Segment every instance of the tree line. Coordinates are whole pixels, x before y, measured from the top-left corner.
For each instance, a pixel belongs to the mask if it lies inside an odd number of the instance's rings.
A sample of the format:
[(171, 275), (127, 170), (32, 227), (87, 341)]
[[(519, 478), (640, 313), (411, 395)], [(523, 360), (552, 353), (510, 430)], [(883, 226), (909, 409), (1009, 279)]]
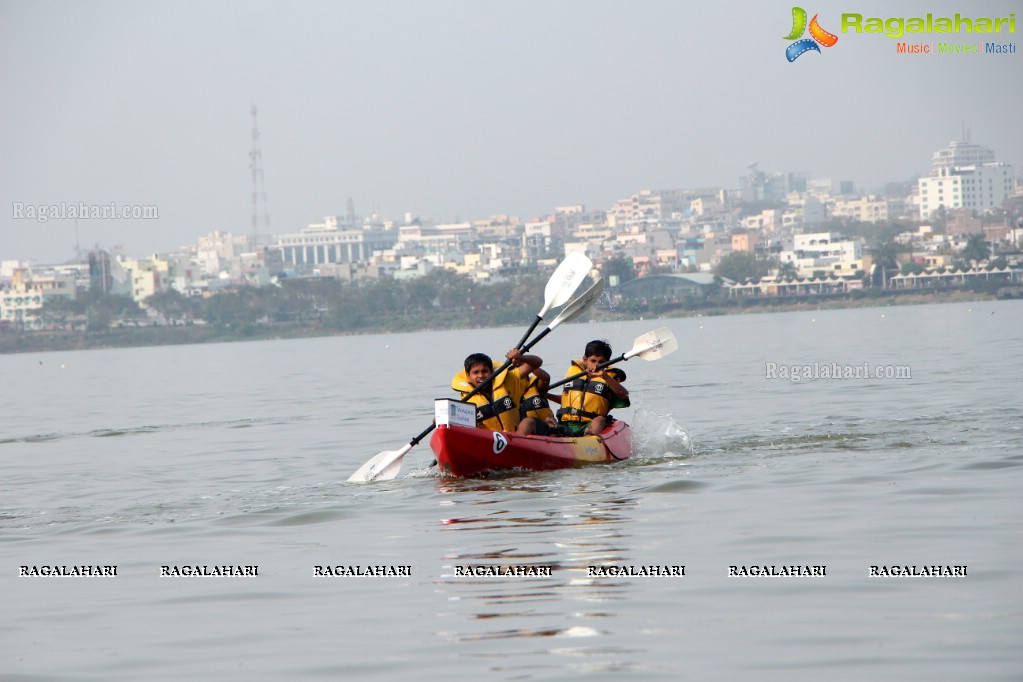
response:
[[(261, 326), (291, 326), (338, 331), (386, 329), (396, 330), (466, 326), (489, 326), (518, 323), (531, 318), (543, 300), (543, 291), (550, 273), (534, 272), (479, 285), (471, 277), (443, 269), (436, 269), (424, 276), (412, 279), (383, 278), (346, 284), (333, 278), (289, 279), (264, 287), (241, 286), (204, 297), (188, 297), (173, 289), (150, 295), (143, 303), (169, 326), (211, 325), (238, 330), (241, 335)], [(73, 325), (94, 333), (115, 326), (151, 326), (148, 312), (128, 295), (103, 295), (91, 289), (75, 299), (57, 298), (46, 301), (42, 310), (43, 323), (62, 329)]]
[[(521, 323), (532, 318), (542, 301), (544, 288), (550, 273), (537, 270), (520, 273), (515, 277), (479, 284), (470, 276), (439, 268), (422, 277), (407, 279), (384, 278), (347, 283), (331, 278), (290, 278), (265, 287), (239, 286), (204, 297), (188, 297), (172, 289), (149, 296), (142, 305), (125, 295), (104, 295), (96, 288), (84, 291), (75, 299), (56, 298), (45, 301), (41, 315), (45, 327), (99, 333), (115, 327), (152, 327), (154, 323), (147, 309), (156, 312), (161, 323), (172, 327), (203, 326), (215, 328), (222, 337), (252, 337), (269, 327), (322, 332), (388, 331), (496, 326)], [(794, 265), (780, 262), (774, 255), (734, 252), (721, 259), (716, 275), (739, 282), (761, 278), (776, 270), (784, 278), (795, 278)], [(874, 273), (858, 273), (871, 279), (870, 285), (883, 289), (888, 278), (901, 270), (907, 274), (920, 266), (912, 263), (900, 264), (897, 256), (906, 248), (887, 237), (899, 227), (889, 225), (877, 235), (886, 239), (870, 249), (878, 268)], [(603, 261), (599, 273), (607, 285), (613, 275), (621, 285), (637, 276), (630, 258), (617, 255)], [(959, 255), (962, 260), (974, 264), (988, 259), (992, 253), (982, 236), (974, 236)], [(707, 289), (701, 299), (688, 301), (688, 308), (719, 303), (726, 298), (718, 281)], [(990, 264), (1004, 267), (1004, 258)]]

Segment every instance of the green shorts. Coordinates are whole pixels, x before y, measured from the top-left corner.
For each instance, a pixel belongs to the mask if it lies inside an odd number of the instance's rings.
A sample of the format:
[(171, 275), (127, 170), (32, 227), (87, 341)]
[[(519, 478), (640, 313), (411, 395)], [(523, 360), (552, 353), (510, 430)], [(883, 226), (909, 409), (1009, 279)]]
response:
[[(572, 437), (582, 436), (591, 423), (591, 421), (577, 422), (579, 421), (559, 421), (558, 426), (559, 433), (565, 436)], [(605, 428), (616, 421), (614, 417), (610, 415), (605, 415)]]
[(571, 421), (567, 422), (563, 421), (559, 423), (558, 428), (560, 432), (569, 437), (576, 437), (581, 436), (590, 425), (590, 421), (582, 422)]

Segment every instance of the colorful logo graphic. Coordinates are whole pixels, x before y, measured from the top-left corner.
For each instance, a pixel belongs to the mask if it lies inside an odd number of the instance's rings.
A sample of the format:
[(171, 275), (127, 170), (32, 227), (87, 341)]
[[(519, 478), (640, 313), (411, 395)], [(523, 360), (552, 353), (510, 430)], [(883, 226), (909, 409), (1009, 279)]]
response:
[(788, 46), (785, 53), (788, 61), (793, 62), (801, 55), (811, 50), (821, 52), (818, 44), (828, 47), (834, 46), (838, 41), (838, 37), (820, 27), (818, 23), (818, 15), (815, 14), (809, 23), (809, 31), (811, 38), (796, 40), (802, 36), (807, 29), (807, 14), (805, 10), (799, 7), (792, 7), (792, 30), (784, 39), (797, 41)]

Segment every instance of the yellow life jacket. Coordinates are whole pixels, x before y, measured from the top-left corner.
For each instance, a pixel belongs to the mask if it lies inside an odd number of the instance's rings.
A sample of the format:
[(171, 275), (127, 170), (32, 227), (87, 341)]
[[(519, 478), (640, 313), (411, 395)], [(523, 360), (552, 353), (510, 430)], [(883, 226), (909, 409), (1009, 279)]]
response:
[(545, 394), (540, 392), (537, 386), (538, 378), (534, 376), (531, 377), (520, 405), (520, 418), (532, 417), (542, 421), (553, 418), (554, 414)]
[[(613, 407), (628, 407), (630, 403), (628, 399), (619, 397), (603, 379), (584, 376), (578, 378), (566, 385), (563, 391), (558, 417), (559, 421), (570, 422), (588, 422), (598, 416), (607, 416)], [(566, 373), (565, 378), (572, 377), (586, 370), (582, 363), (574, 360), (570, 369)], [(615, 368), (608, 368), (607, 372), (620, 382), (625, 380), (625, 373)]]
[[(480, 393), (469, 398), (468, 402), (477, 407), (476, 413), (477, 427), (489, 429), (493, 431), (515, 431), (520, 421), (519, 405), (527, 384), (519, 375), (515, 368), (509, 368), (496, 377), (491, 383), (492, 399)], [(474, 388), (468, 381), (464, 369), (452, 379), (451, 387), (458, 392), (463, 400)], [(501, 366), (494, 362), (494, 370)]]

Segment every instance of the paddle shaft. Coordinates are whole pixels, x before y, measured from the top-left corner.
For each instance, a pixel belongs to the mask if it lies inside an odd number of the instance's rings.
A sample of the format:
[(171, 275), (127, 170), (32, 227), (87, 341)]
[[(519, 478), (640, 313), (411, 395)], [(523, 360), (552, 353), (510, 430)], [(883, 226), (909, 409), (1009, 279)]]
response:
[[(503, 372), (513, 363), (509, 358), (503, 364), (463, 398), (462, 397), (461, 402), (468, 402), (468, 399), (484, 390)], [(528, 343), (524, 345), (525, 339), (535, 328), (536, 324), (542, 319), (538, 316), (536, 320), (516, 347), (520, 351), (525, 354), (536, 344), (552, 331), (552, 327), (548, 327)]]
[[(469, 399), (483, 390), (492, 383), (494, 377), (498, 374), (503, 371), (511, 364), (511, 360), (507, 360), (498, 371), (492, 374), (464, 397), (459, 402), (468, 403)], [(431, 423), (427, 428), (411, 440), (409, 444), (414, 447), (424, 438), (432, 432), (436, 427), (436, 423)], [(429, 466), (432, 466), (437, 462), (435, 461)]]
[[(600, 294), (603, 289), (603, 280), (598, 280), (584, 294), (566, 307), (566, 311), (570, 311), (566, 318), (564, 311), (543, 331), (528, 343), (525, 342), (541, 321), (548, 310), (551, 303), (556, 301), (547, 301), (530, 326), (519, 340), (515, 347), (524, 354), (564, 321), (573, 319), (587, 309)], [(466, 399), (485, 389), (493, 380), (510, 366), (511, 361), (507, 360), (502, 366), (494, 372), (472, 392), (466, 396)]]
[[(557, 319), (529, 342), (524, 343), (542, 319), (542, 315), (537, 315), (533, 323), (516, 346), (522, 353), (526, 353), (554, 329), (561, 320)], [(464, 397), (459, 401), (466, 403), (475, 395), (484, 390), (493, 382), (495, 378), (503, 372), (511, 365), (512, 361), (508, 359), (494, 372)], [(424, 438), (435, 429), (437, 424), (433, 423), (417, 436), (410, 441), (410, 445), (414, 447)], [(570, 318), (574, 318), (592, 303), (594, 297), (588, 297), (583, 300), (583, 305)], [(438, 460), (434, 459), (429, 466), (435, 466)]]
[[(466, 403), (474, 396), (487, 388), (493, 382), (494, 378), (507, 369), (513, 362), (509, 359), (497, 370), (488, 377), (460, 400), (460, 402)], [(422, 432), (410, 441), (410, 446), (415, 446), (424, 438), (435, 429), (437, 424), (433, 423)], [(519, 348), (524, 352), (528, 351), (532, 345), (536, 343), (552, 330), (548, 328), (528, 344)]]
[(542, 320), (542, 315), (538, 314), (531, 325), (524, 334), (515, 347), (519, 349), (523, 349), (523, 346), (526, 342), (530, 334), (532, 334), (535, 329)]
[(420, 441), (432, 432), (436, 427), (436, 423), (432, 423), (419, 434), (412, 439), (408, 444), (413, 447), (417, 445)]
[[(549, 385), (548, 390), (558, 387), (571, 382), (579, 378), (586, 376), (588, 372), (584, 371), (563, 379)], [(597, 365), (596, 370), (605, 368), (613, 364), (629, 359), (628, 352), (617, 357)]]
[[(494, 372), (464, 397), (459, 402), (469, 402), (470, 398), (477, 394), (491, 384), (495, 377), (508, 368), (511, 364), (512, 360), (507, 360), (498, 370)], [(541, 340), (552, 331), (552, 327), (548, 327), (523, 347), (522, 342), (525, 340), (520, 341), (518, 348), (524, 353), (529, 351), (531, 347)], [(431, 425), (411, 441), (410, 445), (415, 446), (436, 427), (436, 423)], [(527, 335), (532, 332), (536, 325), (534, 324), (527, 333)], [(429, 466), (435, 466), (437, 461), (434, 459)], [(541, 319), (538, 315), (537, 322)]]

